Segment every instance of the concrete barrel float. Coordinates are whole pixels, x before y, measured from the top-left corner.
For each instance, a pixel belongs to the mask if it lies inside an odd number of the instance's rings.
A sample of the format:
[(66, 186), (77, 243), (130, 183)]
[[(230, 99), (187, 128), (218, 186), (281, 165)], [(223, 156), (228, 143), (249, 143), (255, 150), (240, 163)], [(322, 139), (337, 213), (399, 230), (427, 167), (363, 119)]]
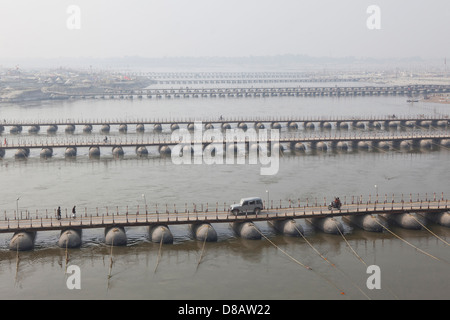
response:
[(425, 213), (424, 216), (427, 219), (433, 222), (446, 227), (450, 227), (450, 211), (446, 211), (448, 212), (436, 213)]
[(318, 151), (327, 151), (327, 147), (328, 148), (326, 143), (322, 141), (315, 143), (315, 150)]
[(119, 125), (119, 132), (124, 133), (126, 133), (128, 131), (128, 127), (127, 124), (123, 124)]
[(310, 122), (306, 122), (308, 123), (305, 123), (305, 129), (308, 130), (314, 130), (315, 128), (315, 127), (314, 123)]
[(21, 132), (22, 130), (22, 126), (12, 126), (10, 129), (10, 133), (13, 134), (17, 134)]
[(10, 242), (9, 246), (10, 250), (25, 251), (33, 250), (36, 236), (36, 232), (15, 232)]
[(118, 146), (117, 146), (113, 148), (112, 152), (115, 157), (119, 157), (124, 155), (124, 152), (122, 147)]
[(65, 230), (61, 230), (60, 236), (58, 242), (58, 246), (62, 248), (77, 248), (81, 247), (82, 241), (81, 243), (82, 229), (67, 229)]
[(298, 124), (295, 122), (288, 122), (288, 125), (287, 123), (288, 130), (292, 130), (293, 131), (298, 129)]
[(47, 129), (47, 133), (51, 134), (55, 134), (57, 132), (58, 128), (58, 126), (56, 125), (50, 125)]
[(339, 234), (339, 231), (343, 233), (344, 231), (342, 223), (334, 218), (330, 217), (325, 217), (327, 218), (311, 218), (307, 220), (315, 227), (326, 233), (331, 234)]
[(235, 233), (242, 238), (250, 240), (257, 240), (261, 239), (261, 235), (259, 229), (255, 226), (253, 222), (234, 222), (230, 225)]
[(42, 148), (40, 152), (40, 157), (44, 158), (48, 158), (52, 157), (53, 153), (53, 152), (52, 148)]
[(187, 128), (188, 131), (193, 132), (195, 128), (195, 124), (193, 123), (188, 123)]
[(119, 226), (112, 226), (114, 227), (109, 227), (105, 228), (105, 244), (115, 246), (123, 246), (127, 245), (127, 238), (126, 233), (124, 228)]
[(281, 124), (278, 122), (274, 122), (272, 123), (271, 124), (271, 128), (274, 129), (279, 129), (277, 130), (281, 129)]
[(109, 133), (110, 131), (110, 125), (108, 124), (103, 124), (101, 127), (100, 131), (102, 132), (100, 133)]
[(441, 139), (440, 145), (444, 147), (450, 148), (450, 139), (443, 139), (442, 141)]
[(208, 223), (197, 223), (191, 225), (191, 229), (193, 236), (196, 240), (203, 241), (212, 242), (216, 242), (218, 238), (217, 233), (213, 227)]
[(248, 128), (247, 124), (243, 122), (241, 122), (238, 124), (238, 128), (244, 131), (246, 131)]
[(161, 132), (162, 130), (162, 125), (158, 123), (154, 124), (153, 130), (156, 132)]
[(332, 128), (332, 127), (331, 123), (327, 122), (325, 122), (321, 124), (321, 128), (324, 130), (331, 130)]
[(386, 141), (380, 141), (379, 143), (378, 141), (377, 148), (380, 150), (389, 150), (390, 147), (388, 142)]
[(346, 142), (340, 141), (338, 142), (337, 142), (336, 146), (336, 150), (341, 151), (347, 151), (348, 149), (348, 144)]
[(170, 146), (166, 145), (159, 147), (159, 151), (161, 156), (167, 156), (171, 154), (171, 150)]
[(403, 140), (405, 141), (401, 141), (400, 146), (400, 150), (407, 151), (411, 150), (412, 146), (410, 142), (411, 141)]
[(137, 124), (136, 127), (136, 132), (140, 132), (141, 133), (145, 131), (145, 127), (144, 124)]
[(256, 123), (255, 124), (255, 129), (260, 130), (260, 129), (264, 129), (265, 127), (263, 123), (259, 122), (258, 122)]
[(159, 224), (160, 225), (155, 225), (149, 226), (149, 235), (152, 242), (157, 243), (169, 244), (173, 243), (173, 236), (169, 228), (165, 225)]
[(40, 126), (38, 125), (34, 125), (30, 127), (28, 131), (31, 134), (37, 134), (40, 130)]
[(77, 154), (77, 149), (74, 147), (69, 147), (67, 148), (66, 148), (65, 152), (65, 156), (68, 157), (75, 157)]
[(383, 217), (389, 221), (392, 222), (398, 226), (406, 229), (417, 230), (421, 229), (422, 227), (421, 225), (413, 215), (409, 213), (394, 213), (390, 214), (382, 214), (382, 218)]
[(83, 132), (86, 133), (91, 133), (93, 128), (92, 125), (88, 124), (86, 124), (83, 128)]
[(305, 152), (306, 150), (306, 146), (302, 143), (300, 142), (296, 142), (293, 148), (293, 150), (296, 152)]
[(72, 124), (68, 124), (65, 129), (65, 132), (68, 133), (74, 133), (75, 129), (76, 129), (75, 125)]
[(297, 222), (293, 219), (285, 219), (281, 220), (276, 220), (268, 223), (276, 230), (276, 231), (285, 235), (295, 237), (300, 236), (304, 233), (303, 228), (301, 225), (297, 224)]
[(95, 146), (93, 146), (89, 148), (89, 156), (92, 157), (99, 157), (100, 155), (100, 148)]
[(369, 150), (369, 143), (366, 141), (359, 141), (357, 144), (357, 148), (358, 150), (362, 150), (366, 151)]
[(343, 216), (342, 219), (366, 231), (373, 232), (383, 232), (383, 227), (379, 223), (383, 224), (378, 218), (369, 214), (364, 214), (362, 215), (353, 215)]
[(142, 146), (136, 148), (136, 153), (139, 157), (143, 157), (148, 155), (148, 151), (146, 147)]
[(18, 159), (26, 159), (28, 157), (30, 152), (29, 149), (23, 148), (21, 148), (17, 150), (15, 154), (15, 158)]
[(223, 129), (221, 130), (226, 130), (231, 129), (231, 125), (228, 123), (222, 123), (221, 127)]

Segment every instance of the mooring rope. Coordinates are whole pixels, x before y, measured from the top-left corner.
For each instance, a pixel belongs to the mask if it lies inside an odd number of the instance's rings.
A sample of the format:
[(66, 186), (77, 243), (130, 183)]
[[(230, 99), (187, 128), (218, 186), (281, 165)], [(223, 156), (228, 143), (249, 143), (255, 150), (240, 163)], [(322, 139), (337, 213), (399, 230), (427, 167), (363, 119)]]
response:
[[(332, 263), (315, 249), (312, 245), (306, 238), (303, 234), (301, 234), (304, 240), (309, 244), (311, 248), (315, 251), (327, 262), (333, 267), (340, 271), (343, 274), (347, 277), (354, 287), (356, 287), (364, 296), (370, 300), (371, 300), (369, 296), (357, 285), (351, 279), (343, 270), (339, 268), (333, 263)], [(354, 251), (345, 238), (340, 229), (338, 225), (334, 219), (331, 220), (335, 223), (335, 224), (339, 232), (347, 244), (352, 250), (359, 259), (365, 264), (364, 260)]]
[[(204, 239), (201, 253), (197, 266), (196, 270), (198, 270), (198, 268), (202, 260), (204, 252), (207, 236), (207, 233)], [(208, 231), (210, 227), (208, 224)]]
[[(358, 259), (359, 260), (367, 267), (368, 266), (366, 262), (362, 259), (362, 257), (358, 255), (356, 251), (350, 245), (348, 241), (344, 235), (338, 227), (336, 223), (335, 221), (335, 223), (336, 225), (340, 234), (346, 243), (349, 248), (350, 248), (353, 253)], [(398, 296), (393, 292), (391, 288), (388, 287), (389, 292), (397, 299), (398, 299)], [(361, 289), (360, 290), (361, 292)]]
[(155, 266), (154, 273), (156, 273), (157, 267), (158, 267), (161, 256), (162, 249), (162, 245), (163, 241), (164, 233), (165, 232), (164, 229), (163, 229), (161, 237), (160, 244), (158, 252), (157, 261)]
[(107, 278), (107, 284), (106, 291), (108, 291), (110, 286), (110, 279), (112, 278), (112, 274), (113, 258), (113, 250), (114, 244), (113, 246), (114, 238), (113, 236), (112, 239), (110, 254), (110, 261), (109, 270)]
[(362, 257), (357, 254), (357, 253), (352, 247), (349, 243), (346, 238), (341, 231), (336, 222), (336, 221), (333, 220), (342, 238), (343, 238), (347, 245), (351, 250), (356, 257), (367, 267), (367, 266), (366, 262), (362, 259)]
[(335, 267), (336, 266), (332, 263), (325, 257), (313, 246), (312, 245), (300, 231), (297, 227), (298, 226), (294, 226), (297, 231), (302, 237), (306, 242), (319, 256), (333, 267)]
[(65, 252), (66, 258), (65, 263), (66, 261), (65, 268), (65, 273), (67, 273), (67, 269), (69, 260), (68, 249), (68, 239), (66, 239), (66, 245)]
[(440, 237), (433, 232), (422, 223), (415, 217), (409, 213), (410, 216), (423, 227), (423, 228), (429, 232), (438, 239), (445, 243), (446, 245), (450, 246), (450, 244)]
[[(19, 239), (17, 243), (17, 249), (16, 247), (17, 252), (16, 259), (16, 266), (15, 283), (17, 284), (18, 277), (19, 265), (20, 258), (19, 255)], [(20, 237), (20, 235), (17, 236)]]
[(276, 248), (279, 250), (287, 256), (296, 263), (308, 270), (312, 270), (312, 268), (302, 263), (301, 262), (290, 255), (282, 249), (279, 247), (263, 234), (262, 233), (256, 226), (252, 225), (256, 231), (270, 243)]
[(290, 255), (274, 243), (267, 237), (257, 228), (253, 224), (254, 229), (271, 244), (277, 249), (279, 250), (287, 256), (296, 263), (308, 270), (310, 270), (314, 272), (323, 279), (325, 280), (333, 286), (339, 291), (341, 295), (345, 295), (345, 292), (342, 290), (335, 284), (329, 279), (319, 273), (308, 266), (302, 263), (301, 262)]
[(391, 234), (393, 235), (400, 240), (404, 242), (410, 246), (414, 248), (420, 252), (438, 261), (443, 261), (438, 258), (434, 256), (415, 246), (406, 240), (402, 238), (390, 230), (382, 224), (379, 222), (373, 217), (376, 223), (377, 223), (381, 226), (387, 231)]

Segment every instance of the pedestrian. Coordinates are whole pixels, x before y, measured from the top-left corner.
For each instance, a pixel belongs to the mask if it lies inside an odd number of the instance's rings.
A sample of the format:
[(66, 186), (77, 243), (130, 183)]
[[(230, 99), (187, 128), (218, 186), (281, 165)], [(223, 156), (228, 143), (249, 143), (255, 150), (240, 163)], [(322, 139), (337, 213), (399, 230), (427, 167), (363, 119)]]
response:
[(61, 210), (60, 206), (58, 206), (57, 213), (57, 219), (60, 220), (61, 218)]
[(5, 137), (4, 142), (5, 147), (7, 144), (7, 139)]
[(75, 219), (76, 217), (76, 208), (75, 210), (76, 206), (74, 206), (72, 210), (72, 218)]

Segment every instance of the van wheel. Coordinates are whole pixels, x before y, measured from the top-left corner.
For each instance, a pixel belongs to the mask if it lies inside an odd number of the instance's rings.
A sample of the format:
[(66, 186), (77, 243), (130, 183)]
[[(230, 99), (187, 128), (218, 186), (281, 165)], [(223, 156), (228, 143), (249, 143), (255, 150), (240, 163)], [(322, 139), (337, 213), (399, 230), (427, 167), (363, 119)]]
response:
[(260, 212), (261, 211), (260, 208), (256, 208), (254, 211), (255, 215), (258, 215)]
[(235, 209), (236, 210), (232, 210), (233, 215), (237, 216), (239, 214), (239, 210)]

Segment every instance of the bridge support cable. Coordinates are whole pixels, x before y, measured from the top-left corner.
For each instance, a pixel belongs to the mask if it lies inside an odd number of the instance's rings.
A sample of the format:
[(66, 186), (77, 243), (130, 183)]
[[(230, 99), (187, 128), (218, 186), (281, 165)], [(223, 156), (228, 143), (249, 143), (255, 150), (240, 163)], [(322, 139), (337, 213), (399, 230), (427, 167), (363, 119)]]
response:
[(298, 260), (293, 257), (274, 243), (257, 228), (253, 226), (256, 231), (271, 244), (277, 249), (279, 250), (289, 258), (296, 263), (306, 269), (312, 271), (323, 279), (329, 283), (339, 291), (341, 295), (345, 295), (345, 292), (342, 290), (335, 284), (333, 282), (310, 267), (302, 263)]
[(112, 279), (112, 275), (113, 259), (113, 255), (114, 241), (114, 237), (112, 237), (112, 240), (110, 254), (110, 259), (109, 270), (107, 278), (108, 282), (107, 283), (107, 290), (109, 289), (110, 281), (111, 277)]
[(154, 272), (155, 274), (158, 267), (160, 260), (162, 252), (162, 247), (164, 236), (165, 231), (163, 229), (161, 237), (160, 242), (157, 258), (157, 259), (155, 267)]
[[(341, 231), (339, 227), (338, 229), (341, 236), (344, 240), (346, 244), (350, 249), (352, 252), (358, 259), (362, 263), (367, 267), (368, 266), (366, 262), (362, 259), (362, 257), (358, 255), (356, 251), (350, 245), (348, 241), (344, 235)], [(391, 288), (387, 286), (388, 291), (398, 300), (399, 299), (397, 295), (393, 292)], [(337, 226), (336, 222), (335, 223)]]
[(388, 232), (400, 240), (404, 242), (408, 245), (412, 247), (418, 251), (431, 258), (435, 260), (443, 262), (442, 261), (442, 260), (421, 249), (416, 246), (415, 246), (406, 240), (402, 238), (390, 230), (382, 224), (379, 222), (373, 217), (376, 223), (377, 223)]
[(359, 256), (355, 250), (352, 247), (349, 243), (344, 235), (338, 226), (334, 219), (333, 220), (341, 236), (344, 240), (346, 244), (350, 249), (355, 256), (367, 267), (367, 263), (363, 260), (361, 256)]
[[(205, 249), (206, 241), (208, 237), (206, 236), (205, 235), (202, 248), (200, 257), (199, 258), (197, 265), (196, 270), (197, 271), (202, 260), (204, 253)], [(208, 224), (208, 232), (210, 227)]]
[(448, 246), (450, 246), (450, 244), (446, 241), (433, 232), (428, 228), (421, 222), (417, 218), (410, 214), (409, 214), (417, 223), (431, 234), (444, 243)]
[(17, 247), (16, 251), (17, 249), (16, 262), (15, 283), (16, 284), (18, 283), (18, 279), (19, 265), (20, 260), (19, 253), (19, 240), (17, 243)]

